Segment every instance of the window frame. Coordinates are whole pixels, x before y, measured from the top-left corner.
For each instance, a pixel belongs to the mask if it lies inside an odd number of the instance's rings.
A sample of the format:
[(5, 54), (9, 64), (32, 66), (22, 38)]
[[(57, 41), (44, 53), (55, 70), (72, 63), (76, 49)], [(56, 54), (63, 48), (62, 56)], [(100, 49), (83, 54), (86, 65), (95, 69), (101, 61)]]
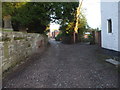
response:
[(112, 33), (112, 19), (107, 19), (107, 21), (108, 33)]

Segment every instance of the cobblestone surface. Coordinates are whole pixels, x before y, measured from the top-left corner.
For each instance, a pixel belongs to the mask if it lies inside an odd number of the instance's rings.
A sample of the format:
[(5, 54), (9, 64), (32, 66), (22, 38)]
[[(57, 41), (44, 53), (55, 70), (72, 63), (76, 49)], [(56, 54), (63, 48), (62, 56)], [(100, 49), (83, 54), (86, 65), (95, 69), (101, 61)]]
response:
[(32, 61), (26, 62), (28, 63), (24, 65), (18, 69), (13, 72), (15, 73), (11, 73), (8, 77), (3, 80), (3, 87), (6, 88), (117, 88), (118, 86), (118, 75), (116, 67), (110, 64), (105, 62), (104, 58), (100, 55), (101, 53), (98, 47), (93, 45), (88, 45), (80, 44), (68, 45), (62, 44), (58, 42), (52, 40), (50, 41), (51, 45), (46, 52), (43, 53), (42, 56), (38, 53), (30, 59), (32, 59)]

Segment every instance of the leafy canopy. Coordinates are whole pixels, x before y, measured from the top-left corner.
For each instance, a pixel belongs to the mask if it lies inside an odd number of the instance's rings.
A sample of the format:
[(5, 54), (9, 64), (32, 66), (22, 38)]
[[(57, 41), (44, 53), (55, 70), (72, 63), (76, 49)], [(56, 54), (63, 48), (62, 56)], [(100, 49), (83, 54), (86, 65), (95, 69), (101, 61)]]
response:
[(78, 5), (78, 2), (4, 2), (3, 5), (3, 16), (7, 15), (11, 15), (12, 16), (12, 20), (13, 26), (20, 27), (28, 28), (28, 31), (42, 33), (44, 33), (45, 29), (49, 24), (51, 22), (55, 22), (60, 24), (63, 25), (73, 21), (74, 20), (75, 12), (76, 9)]

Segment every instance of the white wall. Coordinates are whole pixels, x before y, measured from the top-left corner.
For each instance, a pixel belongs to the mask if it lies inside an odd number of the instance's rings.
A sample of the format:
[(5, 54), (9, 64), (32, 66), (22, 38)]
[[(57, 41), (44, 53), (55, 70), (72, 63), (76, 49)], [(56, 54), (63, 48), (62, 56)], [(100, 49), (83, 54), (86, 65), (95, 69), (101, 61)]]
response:
[(118, 4), (118, 10), (119, 8), (118, 13), (119, 16), (118, 23), (119, 21), (118, 26), (118, 47), (120, 52), (120, 1)]
[[(102, 29), (102, 47), (108, 49), (118, 51), (118, 3), (116, 2), (102, 2), (101, 5), (101, 15)], [(108, 33), (108, 30), (107, 27), (108, 29), (107, 25), (108, 27), (107, 23), (107, 19), (111, 19), (112, 21), (112, 33)]]

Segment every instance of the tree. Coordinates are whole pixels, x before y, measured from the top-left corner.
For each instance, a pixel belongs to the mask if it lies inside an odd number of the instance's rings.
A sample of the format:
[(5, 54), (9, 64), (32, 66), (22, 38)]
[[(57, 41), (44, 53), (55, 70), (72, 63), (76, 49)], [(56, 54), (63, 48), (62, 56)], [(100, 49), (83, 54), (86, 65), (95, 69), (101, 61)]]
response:
[(17, 13), (17, 9), (21, 7), (25, 4), (27, 3), (25, 2), (2, 2), (2, 16), (10, 15), (13, 16)]
[[(73, 36), (75, 24), (75, 20), (76, 20), (75, 16), (74, 16), (71, 22), (70, 22), (66, 24), (61, 26), (60, 30), (61, 30), (63, 34), (61, 35), (68, 37), (70, 37), (70, 39), (73, 39)], [(84, 13), (84, 10), (81, 10), (81, 11), (78, 23), (78, 33), (77, 37), (78, 35), (78, 40), (81, 41), (81, 37), (82, 38), (84, 33), (86, 30), (87, 25), (87, 21)], [(76, 14), (76, 13), (75, 12), (75, 14)]]
[(54, 3), (53, 7), (52, 7), (54, 12), (56, 13), (54, 15), (56, 16), (52, 17), (56, 20), (56, 19), (60, 21), (58, 22), (62, 25), (67, 24), (72, 21), (73, 21), (75, 14), (76, 8), (77, 8), (79, 3), (77, 2), (62, 2), (58, 3)]
[[(18, 8), (22, 7), (22, 6), (27, 3), (23, 2), (3, 2), (2, 5), (2, 18), (6, 17), (7, 16), (12, 16), (13, 19), (14, 15), (15, 17), (18, 12)], [(13, 29), (16, 31), (18, 30), (19, 23), (16, 21), (17, 22), (12, 22)], [(12, 21), (13, 21), (13, 20), (12, 19)], [(3, 24), (4, 24), (4, 23), (3, 22)]]
[(80, 18), (78, 24), (78, 41), (81, 41), (85, 32), (87, 31), (87, 26), (88, 26), (86, 18), (83, 10), (81, 10)]
[(12, 17), (12, 25), (16, 28), (22, 27), (23, 28), (28, 28), (28, 32), (32, 32), (43, 33), (47, 26), (51, 21), (54, 22), (58, 23), (62, 25), (66, 24), (70, 22), (74, 19), (74, 13), (78, 5), (77, 1), (76, 3), (71, 2), (71, 3), (65, 2), (67, 3), (59, 2), (26, 2), (28, 3), (24, 2), (15, 2), (9, 3), (11, 2), (6, 2), (4, 3), (3, 4), (3, 16), (6, 15), (11, 15)]

